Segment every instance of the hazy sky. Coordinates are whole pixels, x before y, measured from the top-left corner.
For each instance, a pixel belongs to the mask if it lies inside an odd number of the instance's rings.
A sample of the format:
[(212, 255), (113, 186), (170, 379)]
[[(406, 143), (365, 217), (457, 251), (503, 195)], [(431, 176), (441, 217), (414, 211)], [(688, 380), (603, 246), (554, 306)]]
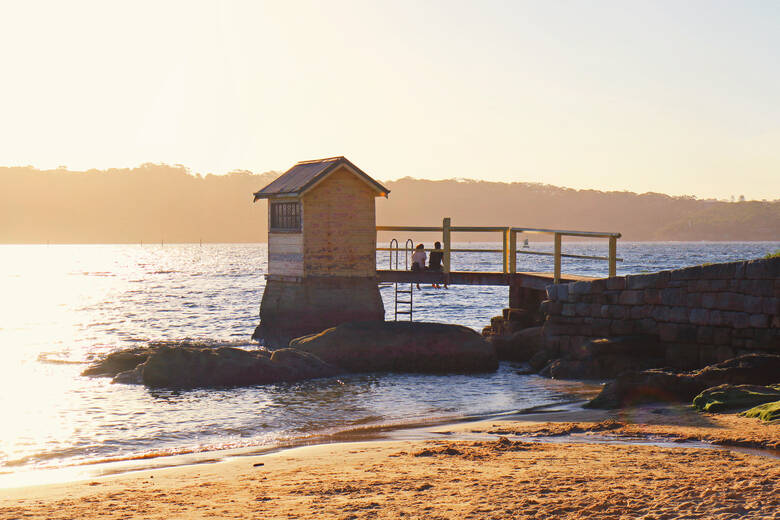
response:
[(223, 173), (232, 169), (283, 170), (299, 160), (343, 154), (381, 181), (407, 176), (435, 179), (461, 177), (500, 181), (533, 181), (580, 188), (621, 189), (714, 197), (780, 198), (780, 1), (527, 2), (515, 1), (365, 1), (128, 2), (47, 1), (4, 2), (0, 10), (0, 165), (32, 165), (43, 168), (65, 165), (73, 169), (135, 166), (144, 162), (180, 163), (199, 173)]

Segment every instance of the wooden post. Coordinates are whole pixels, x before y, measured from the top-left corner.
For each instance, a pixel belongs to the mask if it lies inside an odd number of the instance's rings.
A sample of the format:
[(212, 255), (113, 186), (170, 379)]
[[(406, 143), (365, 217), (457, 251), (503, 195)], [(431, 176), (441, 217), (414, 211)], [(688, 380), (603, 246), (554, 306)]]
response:
[(554, 233), (554, 283), (556, 284), (560, 283), (561, 273), (561, 233)]
[(517, 232), (513, 230), (510, 233), (510, 245), (509, 269), (512, 274), (517, 273)]
[(510, 228), (505, 228), (503, 231), (503, 273), (509, 273), (509, 242)]
[(609, 277), (616, 277), (616, 252), (617, 238), (612, 235), (609, 239)]
[(449, 273), (451, 268), (451, 217), (447, 217), (443, 219), (442, 230), (442, 242), (444, 251), (443, 256), (443, 273)]

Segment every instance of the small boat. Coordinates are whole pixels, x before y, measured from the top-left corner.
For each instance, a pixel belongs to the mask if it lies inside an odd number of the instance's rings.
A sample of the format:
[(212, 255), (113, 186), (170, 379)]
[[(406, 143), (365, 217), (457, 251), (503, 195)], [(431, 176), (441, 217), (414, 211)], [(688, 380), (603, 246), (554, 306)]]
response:
[(529, 241), (526, 237), (523, 242), (523, 248), (529, 248)]

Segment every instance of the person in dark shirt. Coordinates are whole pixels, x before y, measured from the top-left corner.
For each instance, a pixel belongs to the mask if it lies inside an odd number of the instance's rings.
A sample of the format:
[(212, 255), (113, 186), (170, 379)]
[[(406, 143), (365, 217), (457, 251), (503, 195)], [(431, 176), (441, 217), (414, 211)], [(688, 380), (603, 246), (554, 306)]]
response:
[[(442, 267), (441, 263), (443, 258), (443, 253), (441, 250), (441, 244), (437, 241), (434, 245), (434, 250), (430, 252), (429, 260), (429, 264), (426, 270), (440, 272), (442, 271)], [(433, 284), (433, 288), (440, 288), (440, 284)], [(444, 288), (447, 288), (446, 283)]]

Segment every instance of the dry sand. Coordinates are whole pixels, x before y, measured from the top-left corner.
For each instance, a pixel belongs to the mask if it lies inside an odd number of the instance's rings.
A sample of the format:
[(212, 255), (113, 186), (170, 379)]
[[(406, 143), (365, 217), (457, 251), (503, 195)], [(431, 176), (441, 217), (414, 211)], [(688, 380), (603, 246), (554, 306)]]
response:
[[(780, 427), (730, 415), (702, 415), (687, 408), (655, 407), (618, 412), (584, 411), (534, 415), (433, 428), (441, 439), (428, 441), (349, 442), (297, 448), (260, 456), (242, 457), (219, 463), (143, 471), (73, 483), (0, 490), (0, 518), (127, 518), (436, 518), (459, 519), (513, 518), (780, 518), (780, 458), (722, 448), (690, 447), (672, 442), (697, 439), (743, 446), (780, 447)], [(664, 445), (600, 444), (604, 434), (619, 439), (661, 441)], [(471, 435), (483, 440), (462, 440)]]

